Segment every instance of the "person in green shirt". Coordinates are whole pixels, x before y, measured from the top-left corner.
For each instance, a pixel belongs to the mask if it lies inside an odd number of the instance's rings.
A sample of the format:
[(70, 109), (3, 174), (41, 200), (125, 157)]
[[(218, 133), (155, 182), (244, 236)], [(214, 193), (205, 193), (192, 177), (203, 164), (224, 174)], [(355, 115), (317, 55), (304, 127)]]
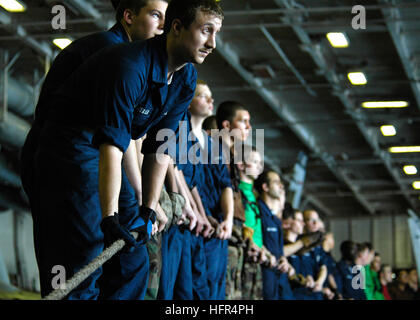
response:
[(381, 258), (379, 254), (374, 251), (370, 246), (369, 262), (365, 265), (365, 292), (367, 300), (385, 300), (382, 291), (382, 286), (379, 277), (378, 273), (381, 268)]
[[(242, 145), (242, 160), (237, 165), (240, 177), (239, 189), (241, 191), (245, 206), (245, 226), (253, 230), (253, 234), (252, 238), (253, 242), (251, 245), (254, 251), (263, 253), (263, 246), (262, 227), (259, 208), (257, 204), (253, 186), (254, 182), (263, 171), (263, 164), (261, 155), (255, 148)], [(248, 300), (262, 300), (262, 273), (260, 264), (249, 260), (244, 263), (242, 278), (243, 287), (242, 298)]]

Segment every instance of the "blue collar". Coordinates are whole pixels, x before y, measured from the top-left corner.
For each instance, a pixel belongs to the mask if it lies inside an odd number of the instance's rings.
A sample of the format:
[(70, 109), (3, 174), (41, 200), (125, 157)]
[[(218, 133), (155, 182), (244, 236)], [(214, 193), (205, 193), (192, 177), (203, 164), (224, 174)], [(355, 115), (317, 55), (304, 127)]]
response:
[(128, 42), (130, 41), (126, 31), (125, 30), (123, 26), (120, 22), (118, 22), (108, 31), (113, 33), (117, 36), (120, 37), (125, 41), (123, 42)]
[(167, 38), (165, 34), (160, 36), (156, 36), (150, 40), (150, 44), (153, 50), (156, 55), (153, 55), (153, 59), (152, 68), (153, 68), (152, 75), (152, 81), (159, 84), (167, 85), (168, 63), (168, 58), (166, 48)]

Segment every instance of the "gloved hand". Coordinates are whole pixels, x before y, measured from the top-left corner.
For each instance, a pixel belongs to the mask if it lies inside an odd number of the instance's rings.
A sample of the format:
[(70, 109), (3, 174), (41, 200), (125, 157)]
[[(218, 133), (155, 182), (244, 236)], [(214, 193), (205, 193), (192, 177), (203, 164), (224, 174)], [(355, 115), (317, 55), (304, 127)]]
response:
[(152, 232), (153, 225), (156, 220), (156, 215), (155, 211), (148, 207), (141, 205), (139, 212), (139, 217), (134, 224), (130, 227), (130, 231), (138, 233), (137, 242), (139, 244), (145, 244), (150, 240)]
[(105, 247), (108, 247), (116, 241), (122, 239), (125, 241), (128, 246), (136, 246), (136, 240), (124, 226), (120, 225), (119, 221), (119, 217), (116, 212), (113, 216), (109, 216), (103, 219), (100, 225), (102, 231), (104, 235), (104, 241)]

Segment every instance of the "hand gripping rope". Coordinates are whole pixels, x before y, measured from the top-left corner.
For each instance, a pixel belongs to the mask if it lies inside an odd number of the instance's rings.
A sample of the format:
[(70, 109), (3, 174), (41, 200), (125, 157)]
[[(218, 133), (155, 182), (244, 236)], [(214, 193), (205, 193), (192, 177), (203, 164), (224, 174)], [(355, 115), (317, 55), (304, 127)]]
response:
[[(120, 239), (120, 240), (115, 241), (112, 245), (107, 248), (97, 257), (90, 263), (83, 268), (74, 275), (71, 279), (67, 280), (63, 287), (55, 290), (41, 300), (60, 300), (62, 299), (78, 286), (94, 272), (123, 248), (125, 244), (124, 240)], [(137, 239), (139, 233), (135, 232), (132, 232), (133, 238)]]

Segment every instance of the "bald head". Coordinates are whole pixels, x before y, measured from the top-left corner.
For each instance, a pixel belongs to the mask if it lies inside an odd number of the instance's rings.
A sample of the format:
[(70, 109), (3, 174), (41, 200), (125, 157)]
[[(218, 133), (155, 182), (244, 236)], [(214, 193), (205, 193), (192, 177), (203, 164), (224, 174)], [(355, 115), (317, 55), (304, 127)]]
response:
[(314, 210), (305, 210), (303, 215), (304, 215), (305, 226), (308, 233), (309, 232), (318, 232), (321, 227), (321, 225), (318, 213)]

